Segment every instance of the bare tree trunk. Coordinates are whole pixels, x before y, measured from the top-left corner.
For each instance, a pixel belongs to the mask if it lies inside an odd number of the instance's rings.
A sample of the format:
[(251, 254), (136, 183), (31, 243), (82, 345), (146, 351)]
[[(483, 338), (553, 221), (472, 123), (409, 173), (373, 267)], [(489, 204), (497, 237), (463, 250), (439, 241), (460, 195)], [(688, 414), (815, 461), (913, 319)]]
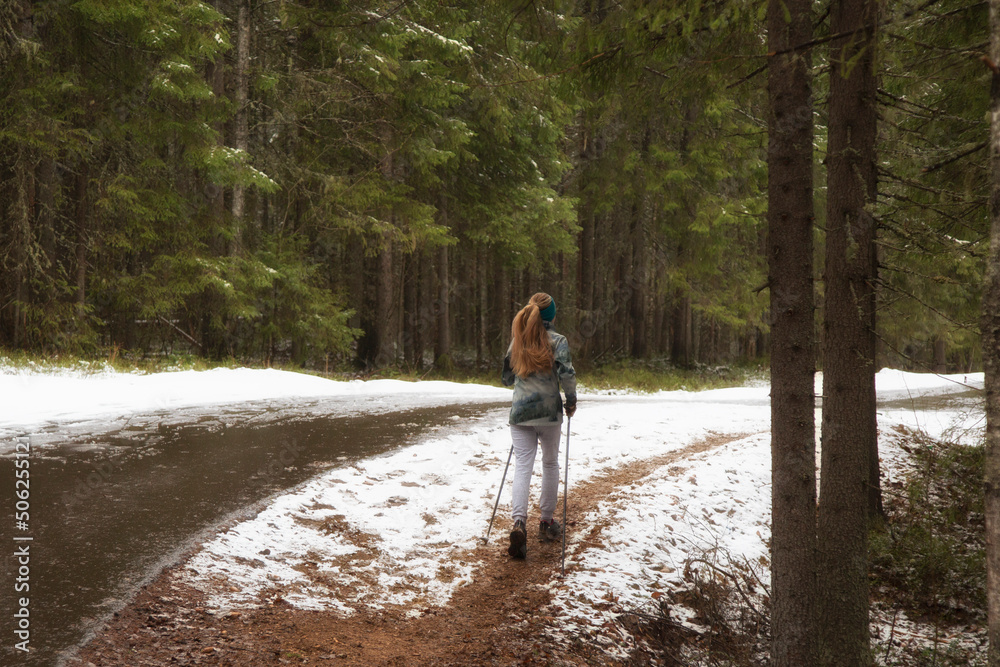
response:
[(482, 368), (486, 362), (487, 350), (487, 329), (488, 295), (487, 277), (489, 270), (489, 266), (487, 254), (484, 248), (480, 246), (477, 250), (477, 262), (478, 266), (477, 277), (478, 304), (476, 321), (477, 325), (477, 367)]
[(693, 358), (692, 350), (693, 346), (693, 329), (692, 306), (690, 297), (678, 294), (675, 300), (672, 317), (671, 361), (684, 368), (691, 365)]
[(510, 289), (509, 284), (509, 273), (501, 262), (497, 261), (494, 266), (493, 281), (493, 311), (491, 321), (491, 330), (490, 345), (491, 355), (495, 358), (503, 356), (510, 338), (511, 315), (509, 313)]
[[(206, 77), (216, 99), (221, 100), (225, 97), (225, 62), (222, 56), (218, 55), (216, 61), (210, 64), (206, 73)], [(211, 216), (216, 224), (220, 224), (225, 215), (224, 190), (221, 186), (213, 183), (207, 183), (205, 190)], [(225, 132), (224, 123), (218, 122), (214, 128), (218, 135), (216, 139), (217, 146), (225, 147)], [(225, 14), (222, 0), (214, 0), (213, 6), (220, 14)]]
[(431, 302), (433, 298), (432, 273), (430, 256), (426, 248), (419, 251), (418, 275), (418, 289), (417, 300), (419, 316), (414, 339), (414, 354), (416, 358), (416, 364), (419, 369), (423, 367), (425, 353), (433, 328), (432, 311)]
[(648, 240), (646, 231), (644, 206), (640, 205), (637, 209), (633, 222), (632, 239), (633, 268), (631, 286), (631, 310), (630, 314), (632, 339), (631, 356), (635, 358), (644, 358), (648, 356), (647, 324), (648, 315), (647, 306), (648, 272), (647, 251)]
[(377, 294), (378, 268), (377, 258), (364, 254), (363, 244), (359, 241), (353, 244), (361, 260), (358, 273), (360, 279), (355, 285), (355, 294), (358, 301), (357, 309), (359, 324), (362, 333), (357, 342), (357, 358), (358, 364), (366, 369), (370, 369), (376, 366), (380, 344), (378, 338), (378, 298)]
[(37, 194), (35, 216), (38, 230), (40, 246), (47, 266), (50, 270), (56, 259), (56, 244), (55, 221), (56, 204), (55, 197), (55, 161), (50, 157), (43, 157), (36, 172), (37, 188)]
[[(994, 64), (991, 85), (990, 163), (991, 170), (990, 215), (991, 225), (989, 257), (985, 274), (981, 326), (986, 398), (986, 446), (984, 480), (985, 506), (988, 624), (988, 667), (1000, 667), (1000, 72)], [(990, 30), (990, 57), (993, 64), (1000, 63), (1000, 0), (989, 0)]]
[(768, 50), (779, 55), (769, 57), (768, 236), (767, 246), (772, 340), (771, 352), (772, 556), (772, 664), (776, 667), (801, 667), (815, 664), (817, 652), (815, 613), (816, 551), (815, 412), (814, 386), (815, 358), (813, 259), (813, 109), (809, 52), (795, 50), (798, 45), (811, 41), (812, 32), (810, 0), (770, 0), (768, 4)]
[[(655, 354), (660, 355), (666, 351), (666, 316), (664, 299), (658, 297), (654, 299), (654, 309), (652, 330), (653, 332), (653, 347)], [(654, 280), (651, 286), (652, 294), (658, 294), (660, 288), (658, 280)]]
[[(248, 127), (249, 99), (249, 61), (250, 37), (249, 0), (238, 0), (236, 28), (235, 89), (235, 111), (233, 131), (233, 148), (242, 153), (243, 160), (247, 157), (249, 133)], [(236, 183), (232, 190), (231, 210), (233, 218), (233, 250), (237, 253), (241, 252), (244, 241), (245, 186)]]
[[(450, 290), (449, 257), (448, 246), (442, 245), (438, 252), (438, 291), (436, 304), (438, 313), (437, 334), (435, 345), (435, 364), (450, 365), (451, 340), (450, 315)], [(443, 226), (448, 226), (447, 201), (443, 193), (440, 199), (440, 221)]]
[(933, 354), (933, 364), (934, 372), (939, 373), (947, 373), (947, 342), (944, 336), (939, 336), (934, 339)]
[[(24, 343), (23, 319), (24, 315), (21, 306), (28, 297), (26, 285), (28, 266), (29, 246), (31, 242), (31, 221), (30, 182), (32, 178), (29, 172), (28, 161), (23, 150), (14, 150), (12, 163), (0, 175), (0, 183), (7, 182), (13, 191), (5, 191), (9, 199), (0, 199), (0, 225), (8, 244), (9, 256), (2, 258), (9, 268), (0, 277), (4, 289), (0, 296), (0, 326), (9, 331), (9, 341), (16, 349)], [(9, 304), (9, 320), (3, 315)]]
[(584, 215), (580, 236), (579, 305), (582, 315), (579, 327), (583, 344), (580, 353), (580, 357), (589, 360), (593, 353), (593, 338), (596, 332), (597, 320), (595, 316), (595, 231), (596, 223), (594, 214), (589, 212)]
[(410, 367), (418, 368), (415, 345), (420, 325), (419, 306), (419, 269), (418, 265), (419, 251), (414, 251), (405, 257), (405, 262), (403, 290), (403, 358)]
[(835, 34), (851, 32), (852, 37), (832, 43), (830, 74), (826, 259), (825, 272), (824, 373), (820, 499), (818, 518), (820, 665), (862, 666), (871, 664), (867, 556), (872, 480), (872, 457), (877, 450), (877, 427), (875, 405), (875, 286), (876, 270), (875, 223), (870, 210), (876, 196), (876, 86), (874, 56), (877, 10), (875, 0), (844, 0), (833, 5), (830, 31)]
[(394, 307), (395, 303), (394, 284), (394, 250), (392, 241), (388, 239), (383, 239), (383, 244), (378, 256), (378, 268), (376, 298), (376, 311), (377, 315), (375, 323), (377, 346), (376, 366), (381, 367), (393, 364), (395, 360), (395, 346)]
[(77, 317), (84, 317), (86, 303), (87, 253), (88, 238), (89, 236), (88, 221), (87, 190), (89, 177), (88, 166), (84, 162), (79, 168), (75, 182), (75, 228), (76, 232), (75, 251), (75, 270)]

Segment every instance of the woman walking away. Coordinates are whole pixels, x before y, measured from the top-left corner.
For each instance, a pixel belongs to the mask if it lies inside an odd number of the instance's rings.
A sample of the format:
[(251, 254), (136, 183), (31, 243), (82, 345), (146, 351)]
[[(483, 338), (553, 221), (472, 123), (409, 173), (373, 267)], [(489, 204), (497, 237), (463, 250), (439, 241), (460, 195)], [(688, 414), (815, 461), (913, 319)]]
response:
[(525, 559), (527, 551), (526, 525), (530, 484), (537, 447), (541, 443), (543, 463), (540, 502), (539, 539), (545, 542), (561, 538), (563, 528), (554, 518), (558, 492), (559, 472), (558, 456), (564, 405), (560, 395), (560, 385), (565, 395), (565, 413), (572, 417), (576, 408), (576, 381), (567, 339), (551, 329), (557, 308), (552, 298), (545, 293), (536, 293), (514, 318), (512, 325), (512, 340), (504, 361), (502, 380), (505, 386), (515, 385), (509, 420), (515, 461), (512, 509), (513, 525), (508, 552), (512, 558)]

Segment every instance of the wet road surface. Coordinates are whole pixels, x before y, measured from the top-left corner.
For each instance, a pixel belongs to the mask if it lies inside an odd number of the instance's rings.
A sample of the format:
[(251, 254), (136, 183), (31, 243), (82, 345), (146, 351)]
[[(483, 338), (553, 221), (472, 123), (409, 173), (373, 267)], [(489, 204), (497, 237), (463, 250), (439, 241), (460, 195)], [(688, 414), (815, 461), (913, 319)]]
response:
[[(134, 418), (96, 435), (52, 426), (19, 439), (30, 448), (30, 521), (26, 532), (17, 533), (14, 514), (16, 456), (0, 457), (4, 512), (0, 533), (2, 588), (0, 595), (0, 663), (16, 665), (57, 665), (106, 617), (125, 604), (135, 590), (227, 522), (259, 510), (270, 496), (303, 482), (326, 470), (410, 444), (446, 423), (450, 429), (501, 404), (473, 404), (393, 410), (391, 402), (376, 406), (337, 399), (307, 403), (229, 406), (210, 413), (204, 409)], [(19, 597), (29, 597), (30, 655), (15, 650)], [(28, 591), (16, 591), (19, 568), (17, 550), (29, 549)]]

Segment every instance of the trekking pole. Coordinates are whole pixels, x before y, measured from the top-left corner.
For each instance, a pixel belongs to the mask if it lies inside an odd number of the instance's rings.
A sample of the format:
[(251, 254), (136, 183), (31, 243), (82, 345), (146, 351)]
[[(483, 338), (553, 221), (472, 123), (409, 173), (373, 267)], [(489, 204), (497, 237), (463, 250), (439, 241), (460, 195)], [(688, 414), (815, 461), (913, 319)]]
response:
[(567, 415), (567, 430), (566, 447), (564, 471), (564, 496), (563, 519), (562, 552), (561, 567), (561, 571), (563, 578), (565, 575), (566, 534), (567, 530), (567, 516), (568, 494), (568, 471), (569, 453), (571, 417)]
[(506, 476), (508, 471), (513, 452), (514, 447), (512, 443), (499, 489), (496, 496), (496, 500), (486, 536), (483, 538), (484, 544), (488, 543), (489, 536), (498, 506)]

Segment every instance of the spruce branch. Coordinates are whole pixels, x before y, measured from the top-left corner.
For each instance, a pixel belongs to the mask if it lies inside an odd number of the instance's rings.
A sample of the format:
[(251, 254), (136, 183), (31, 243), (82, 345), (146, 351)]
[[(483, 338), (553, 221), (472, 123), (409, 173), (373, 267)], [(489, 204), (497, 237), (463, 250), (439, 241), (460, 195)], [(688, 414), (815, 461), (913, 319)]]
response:
[(876, 282), (877, 287), (905, 298), (909, 298), (928, 310), (937, 315), (947, 322), (962, 330), (973, 332), (978, 334), (979, 328), (974, 325), (960, 322), (954, 318), (912, 293), (901, 290), (880, 278)]
[(944, 167), (985, 148), (988, 146), (988, 142), (982, 142), (976, 146), (960, 153), (946, 160), (922, 169), (921, 173), (930, 173)]

